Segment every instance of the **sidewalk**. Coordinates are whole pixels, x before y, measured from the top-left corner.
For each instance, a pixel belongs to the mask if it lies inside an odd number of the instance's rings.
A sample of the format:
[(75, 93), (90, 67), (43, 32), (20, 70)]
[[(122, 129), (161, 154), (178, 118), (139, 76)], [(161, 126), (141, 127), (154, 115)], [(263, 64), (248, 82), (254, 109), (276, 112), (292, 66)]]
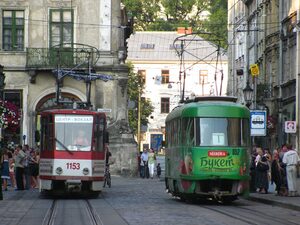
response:
[[(277, 196), (275, 192), (273, 192), (266, 194), (254, 193), (250, 193), (248, 200), (255, 201), (267, 204), (270, 204), (274, 206), (278, 206), (291, 209), (300, 211), (300, 196), (298, 197), (293, 197)], [(297, 184), (298, 194), (300, 194), (300, 178), (297, 178)]]

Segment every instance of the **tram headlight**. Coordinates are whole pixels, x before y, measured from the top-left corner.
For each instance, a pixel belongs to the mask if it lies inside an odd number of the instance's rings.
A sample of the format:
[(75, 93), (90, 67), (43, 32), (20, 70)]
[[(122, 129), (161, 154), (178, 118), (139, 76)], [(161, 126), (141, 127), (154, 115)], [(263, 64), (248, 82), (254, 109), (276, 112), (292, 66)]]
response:
[(59, 174), (59, 175), (63, 173), (63, 169), (61, 167), (57, 167), (56, 169), (56, 173)]
[(89, 173), (89, 169), (88, 168), (84, 168), (83, 170), (83, 174), (86, 175), (90, 174)]

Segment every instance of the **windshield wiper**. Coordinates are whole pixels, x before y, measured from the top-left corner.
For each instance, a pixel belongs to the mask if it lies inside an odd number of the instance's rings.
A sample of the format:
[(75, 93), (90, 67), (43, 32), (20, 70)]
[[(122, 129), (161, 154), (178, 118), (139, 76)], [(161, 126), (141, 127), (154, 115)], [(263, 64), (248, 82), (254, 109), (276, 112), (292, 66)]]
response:
[(73, 152), (68, 149), (63, 143), (56, 138), (55, 137), (56, 142), (60, 144), (65, 150), (71, 154), (73, 154)]

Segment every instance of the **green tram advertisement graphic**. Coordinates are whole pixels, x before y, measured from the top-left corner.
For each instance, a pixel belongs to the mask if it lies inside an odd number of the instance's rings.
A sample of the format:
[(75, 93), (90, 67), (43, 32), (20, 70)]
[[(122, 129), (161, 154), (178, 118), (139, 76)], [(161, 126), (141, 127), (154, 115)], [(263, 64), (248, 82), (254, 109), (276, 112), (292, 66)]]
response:
[(248, 192), (249, 169), (250, 159), (250, 112), (248, 108), (236, 102), (236, 98), (228, 97), (213, 96), (211, 97), (199, 97), (176, 108), (166, 117), (166, 162), (165, 180), (167, 190), (175, 196), (181, 197), (186, 194), (191, 194), (204, 197), (211, 196), (226, 199), (234, 200), (237, 196)]

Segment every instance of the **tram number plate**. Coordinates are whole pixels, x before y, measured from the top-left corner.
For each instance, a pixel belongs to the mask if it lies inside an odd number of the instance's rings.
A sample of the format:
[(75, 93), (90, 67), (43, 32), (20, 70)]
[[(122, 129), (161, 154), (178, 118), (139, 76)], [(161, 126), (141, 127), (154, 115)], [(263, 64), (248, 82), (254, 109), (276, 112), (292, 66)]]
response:
[(66, 165), (67, 169), (72, 170), (79, 170), (80, 168), (80, 163), (72, 162), (68, 163), (66, 163)]
[(239, 155), (240, 151), (240, 149), (233, 149), (232, 152), (233, 155)]

